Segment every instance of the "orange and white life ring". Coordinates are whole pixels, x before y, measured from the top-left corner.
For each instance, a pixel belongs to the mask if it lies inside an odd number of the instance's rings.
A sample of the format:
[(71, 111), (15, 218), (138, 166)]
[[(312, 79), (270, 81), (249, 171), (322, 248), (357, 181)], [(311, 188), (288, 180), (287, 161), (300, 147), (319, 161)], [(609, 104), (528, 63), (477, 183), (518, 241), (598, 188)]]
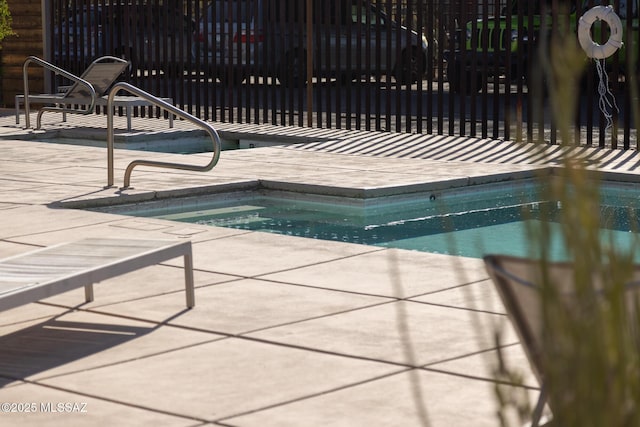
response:
[[(588, 57), (596, 59), (606, 59), (615, 53), (623, 44), (623, 26), (620, 19), (611, 6), (595, 6), (589, 10), (579, 19), (578, 36), (580, 44)], [(598, 20), (606, 22), (610, 29), (610, 36), (607, 42), (601, 45), (593, 41), (591, 34), (591, 27)]]

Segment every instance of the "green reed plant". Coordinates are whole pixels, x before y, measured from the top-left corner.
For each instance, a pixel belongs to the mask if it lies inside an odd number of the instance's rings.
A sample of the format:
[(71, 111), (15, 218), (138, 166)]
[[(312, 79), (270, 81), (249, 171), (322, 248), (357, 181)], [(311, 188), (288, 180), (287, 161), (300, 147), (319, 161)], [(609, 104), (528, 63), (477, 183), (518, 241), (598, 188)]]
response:
[[(574, 33), (558, 25), (546, 50), (539, 56), (544, 65), (550, 104), (565, 154), (555, 175), (539, 176), (544, 182), (542, 198), (558, 202), (562, 209), (552, 212), (560, 226), (560, 236), (552, 236), (559, 231), (548, 221), (539, 221), (527, 231), (531, 247), (530, 257), (538, 261), (543, 325), (543, 374), (554, 425), (566, 427), (640, 426), (640, 319), (636, 294), (627, 292), (628, 284), (634, 280), (634, 254), (637, 244), (631, 250), (616, 248), (612, 238), (604, 237), (601, 231), (599, 177), (594, 169), (572, 154), (575, 143), (574, 128), (580, 78), (588, 61), (578, 45)], [(555, 282), (551, 273), (552, 263), (550, 256), (552, 240), (559, 237), (564, 244), (573, 267), (571, 280), (575, 286), (570, 294), (564, 291), (566, 284)], [(514, 412), (518, 414), (516, 424), (521, 424), (532, 407), (524, 395), (508, 396), (503, 387), (497, 387), (500, 406), (500, 420), (503, 426), (509, 424)], [(501, 353), (495, 374), (497, 380), (517, 383), (519, 374), (506, 366)]]

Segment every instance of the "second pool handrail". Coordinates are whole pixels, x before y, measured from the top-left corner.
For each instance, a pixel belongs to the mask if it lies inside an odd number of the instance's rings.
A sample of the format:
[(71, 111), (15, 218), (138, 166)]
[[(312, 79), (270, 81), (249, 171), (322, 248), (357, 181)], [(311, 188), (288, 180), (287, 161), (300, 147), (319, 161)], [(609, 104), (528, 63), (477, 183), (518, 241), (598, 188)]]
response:
[(149, 93), (126, 82), (119, 82), (114, 84), (109, 93), (107, 103), (107, 119), (108, 181), (107, 186), (111, 188), (114, 184), (114, 127), (113, 123), (114, 109), (114, 100), (117, 93), (122, 90), (146, 100), (153, 105), (167, 112), (187, 121), (191, 122), (204, 129), (211, 138), (213, 145), (213, 153), (211, 161), (207, 164), (203, 166), (147, 160), (134, 160), (127, 167), (125, 173), (123, 189), (129, 188), (131, 175), (133, 168), (137, 166), (146, 166), (204, 172), (209, 171), (216, 165), (219, 159), (222, 144), (219, 134), (211, 125), (196, 117)]

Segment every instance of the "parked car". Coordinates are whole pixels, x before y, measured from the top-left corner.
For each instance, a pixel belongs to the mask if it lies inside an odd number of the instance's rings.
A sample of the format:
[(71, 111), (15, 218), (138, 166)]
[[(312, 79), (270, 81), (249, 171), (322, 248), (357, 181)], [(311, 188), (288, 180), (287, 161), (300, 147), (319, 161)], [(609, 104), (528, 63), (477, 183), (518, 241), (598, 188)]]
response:
[(258, 13), (260, 9), (254, 0), (217, 0), (208, 5), (205, 12), (200, 20), (194, 36), (194, 45), (192, 51), (196, 68), (199, 61), (202, 66), (211, 68), (219, 80), (226, 82), (231, 79), (236, 83), (241, 83), (244, 79), (249, 67), (255, 66), (256, 46), (263, 47), (264, 35), (258, 33)]
[[(299, 0), (216, 0), (209, 4), (199, 23), (195, 36), (193, 51), (195, 61), (203, 67), (209, 67), (221, 81), (239, 83), (250, 75), (276, 76), (282, 84), (293, 86), (304, 84), (306, 80), (307, 55), (306, 30), (306, 2)], [(313, 15), (314, 41), (313, 64), (316, 75), (346, 78), (357, 78), (359, 74), (390, 75), (403, 85), (412, 83), (425, 74), (429, 46), (426, 37), (392, 20), (378, 8), (366, 1), (313, 0)]]
[[(545, 31), (548, 35), (551, 30), (552, 20), (541, 15), (541, 4), (546, 3), (548, 12), (552, 10), (553, 0), (547, 0), (532, 2), (528, 0), (513, 0), (510, 5), (510, 10), (503, 9), (499, 17), (490, 17), (486, 22), (482, 19), (466, 23), (465, 27), (458, 31), (454, 41), (455, 48), (447, 54), (447, 72), (450, 90), (455, 93), (463, 92), (468, 93), (474, 90), (479, 91), (486, 87), (487, 81), (483, 80), (483, 76), (505, 75), (512, 81), (522, 79), (526, 83), (530, 83), (532, 76), (539, 72), (539, 61), (529, 61), (530, 54), (535, 52), (541, 39), (540, 35)], [(638, 50), (638, 0), (619, 0), (617, 10), (625, 29), (630, 28), (634, 33), (630, 38), (633, 42), (633, 47), (623, 46), (619, 54), (621, 72), (627, 71), (626, 52)], [(571, 4), (568, 12), (567, 21), (573, 31), (577, 30), (579, 17), (575, 2), (567, 2)], [(596, 5), (609, 5), (609, 1), (600, 1), (584, 0), (580, 11), (584, 12)], [(600, 40), (602, 28), (599, 24), (593, 26), (592, 31), (594, 40)], [(634, 20), (633, 26), (627, 27), (626, 22), (629, 18)]]
[(110, 55), (121, 57), (131, 61), (134, 68), (166, 70), (172, 68), (183, 67), (190, 62), (191, 56), (189, 52), (195, 24), (193, 20), (181, 12), (160, 6), (123, 4), (105, 4), (86, 7), (76, 11), (54, 27), (53, 56), (55, 63), (71, 62), (85, 66), (99, 56)]

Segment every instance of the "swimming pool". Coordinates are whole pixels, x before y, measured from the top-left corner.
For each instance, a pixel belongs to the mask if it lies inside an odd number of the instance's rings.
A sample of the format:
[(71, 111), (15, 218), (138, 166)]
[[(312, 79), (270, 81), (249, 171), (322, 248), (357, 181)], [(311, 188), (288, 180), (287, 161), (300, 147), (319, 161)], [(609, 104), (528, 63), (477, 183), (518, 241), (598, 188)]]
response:
[[(264, 231), (302, 237), (398, 248), (479, 258), (488, 253), (501, 253), (522, 256), (532, 256), (532, 246), (527, 236), (534, 232), (546, 221), (550, 226), (553, 236), (559, 235), (559, 225), (553, 221), (562, 208), (560, 202), (541, 199), (541, 187), (532, 180), (520, 180), (508, 183), (479, 185), (438, 191), (365, 199), (269, 190), (245, 191), (201, 197), (186, 198), (99, 209), (121, 214), (258, 231)], [(604, 219), (602, 237), (621, 249), (630, 248), (637, 235), (631, 231), (638, 230), (636, 211), (640, 208), (640, 193), (629, 184), (605, 183), (602, 187), (602, 202), (600, 216)], [(552, 240), (552, 257), (559, 260), (567, 258), (559, 239)]]

